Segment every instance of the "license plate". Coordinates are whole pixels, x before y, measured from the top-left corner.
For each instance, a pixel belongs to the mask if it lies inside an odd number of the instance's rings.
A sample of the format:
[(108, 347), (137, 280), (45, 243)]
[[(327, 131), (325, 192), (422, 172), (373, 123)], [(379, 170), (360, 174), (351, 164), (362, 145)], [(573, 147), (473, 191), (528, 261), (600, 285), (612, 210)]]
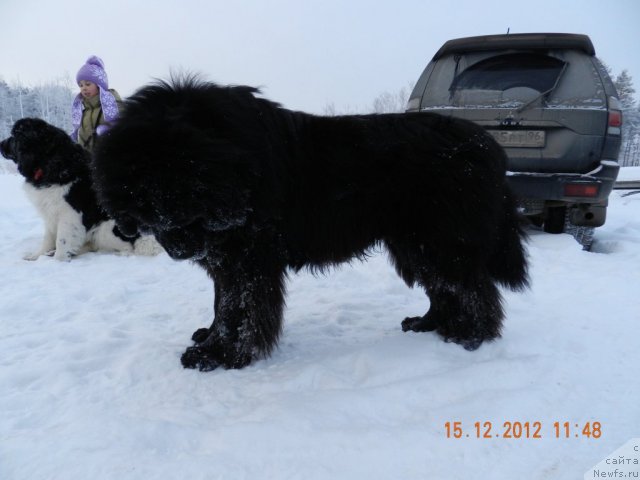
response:
[(537, 130), (487, 130), (496, 140), (502, 147), (545, 147), (545, 132)]

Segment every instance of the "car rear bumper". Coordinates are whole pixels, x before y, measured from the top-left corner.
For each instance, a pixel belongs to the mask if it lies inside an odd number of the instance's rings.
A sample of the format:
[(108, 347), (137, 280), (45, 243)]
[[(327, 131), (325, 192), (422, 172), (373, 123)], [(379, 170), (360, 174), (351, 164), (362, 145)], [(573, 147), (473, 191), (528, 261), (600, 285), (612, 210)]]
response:
[[(584, 174), (566, 173), (507, 172), (507, 180), (514, 194), (521, 199), (532, 199), (548, 201), (555, 201), (570, 204), (605, 204), (614, 186), (620, 167), (616, 161), (610, 160), (602, 160), (597, 168), (590, 172)], [(596, 188), (596, 193), (588, 196), (578, 196), (571, 194), (569, 186), (576, 185), (583, 187), (592, 187)]]

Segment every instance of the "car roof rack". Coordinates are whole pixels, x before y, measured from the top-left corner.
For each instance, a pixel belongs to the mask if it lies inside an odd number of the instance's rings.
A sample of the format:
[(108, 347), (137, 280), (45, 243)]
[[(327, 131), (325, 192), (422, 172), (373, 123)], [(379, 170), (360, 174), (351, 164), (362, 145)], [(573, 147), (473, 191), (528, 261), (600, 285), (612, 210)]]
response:
[(558, 48), (582, 50), (589, 55), (594, 56), (596, 51), (588, 35), (580, 34), (554, 33), (523, 33), (521, 34), (509, 34), (478, 36), (453, 39), (446, 42), (434, 55), (433, 60), (437, 60), (444, 55), (454, 53), (463, 53), (475, 51), (483, 51), (513, 49), (549, 49)]

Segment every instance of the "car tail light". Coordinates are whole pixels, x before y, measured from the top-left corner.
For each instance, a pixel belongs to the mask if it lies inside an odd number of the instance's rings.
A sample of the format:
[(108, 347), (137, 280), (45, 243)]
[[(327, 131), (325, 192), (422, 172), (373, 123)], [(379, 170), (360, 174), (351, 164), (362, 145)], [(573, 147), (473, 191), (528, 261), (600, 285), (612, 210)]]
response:
[(564, 195), (568, 197), (589, 197), (587, 198), (597, 197), (599, 190), (599, 185), (590, 183), (574, 183), (572, 184), (566, 184), (564, 187)]
[(620, 111), (610, 111), (609, 114), (608, 126), (611, 127), (621, 127), (622, 123), (622, 112)]
[(621, 131), (622, 121), (623, 121), (622, 116), (621, 105), (618, 99), (614, 97), (609, 97), (609, 105), (608, 124), (608, 128), (607, 133), (611, 135), (620, 135)]

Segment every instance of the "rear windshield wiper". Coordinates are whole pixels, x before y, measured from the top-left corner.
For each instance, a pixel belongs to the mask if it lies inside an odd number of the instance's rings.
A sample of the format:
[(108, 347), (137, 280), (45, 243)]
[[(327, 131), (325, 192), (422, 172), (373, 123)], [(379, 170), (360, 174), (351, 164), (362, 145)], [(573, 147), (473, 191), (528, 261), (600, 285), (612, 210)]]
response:
[(563, 75), (567, 68), (569, 62), (564, 62), (562, 68), (557, 77), (555, 82), (552, 87), (536, 96), (536, 97), (522, 106), (515, 111), (518, 113), (520, 113), (526, 109), (534, 103), (541, 98), (545, 97), (552, 93), (557, 87)]

